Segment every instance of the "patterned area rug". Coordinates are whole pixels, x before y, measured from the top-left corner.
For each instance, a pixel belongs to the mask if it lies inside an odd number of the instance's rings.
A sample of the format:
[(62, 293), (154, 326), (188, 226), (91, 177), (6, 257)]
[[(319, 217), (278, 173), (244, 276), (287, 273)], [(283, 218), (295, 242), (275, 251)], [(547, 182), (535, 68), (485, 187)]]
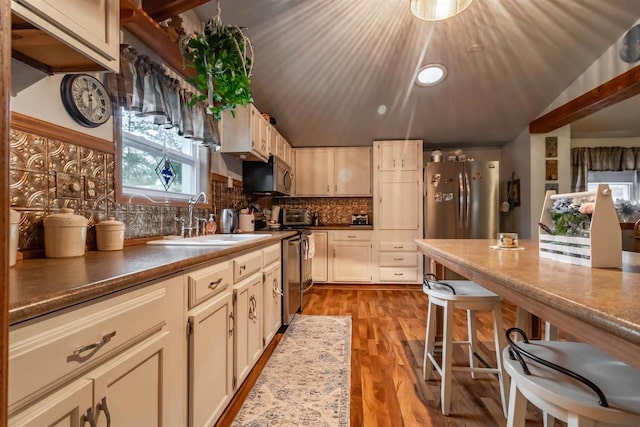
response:
[(232, 426), (303, 426), (325, 427), (333, 426), (344, 427), (349, 426), (351, 337), (352, 325), (351, 317), (339, 316), (318, 316), (296, 315), (244, 403)]

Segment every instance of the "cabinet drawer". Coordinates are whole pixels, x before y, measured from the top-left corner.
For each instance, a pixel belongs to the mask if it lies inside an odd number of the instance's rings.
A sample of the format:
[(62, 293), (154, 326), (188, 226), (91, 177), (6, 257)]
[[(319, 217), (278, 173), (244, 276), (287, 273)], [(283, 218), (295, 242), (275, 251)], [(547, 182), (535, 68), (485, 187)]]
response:
[(238, 257), (233, 260), (234, 284), (240, 281), (254, 273), (260, 271), (262, 267), (262, 251), (258, 250), (258, 251), (245, 255)]
[(418, 278), (418, 272), (417, 268), (404, 268), (381, 267), (379, 270), (379, 277), (381, 281), (386, 282), (417, 282)]
[(67, 380), (77, 371), (89, 369), (118, 351), (129, 347), (156, 331), (160, 331), (165, 324), (169, 305), (166, 286), (182, 286), (182, 277), (175, 277), (164, 282), (162, 287), (153, 289), (143, 288), (91, 304), (53, 316), (16, 325), (10, 330), (9, 371), (9, 397), (10, 407), (15, 404), (22, 405), (20, 401), (28, 397), (35, 397), (52, 390)]
[(266, 266), (280, 260), (281, 256), (281, 245), (278, 243), (263, 249), (263, 266)]
[(418, 267), (418, 253), (398, 252), (379, 252), (379, 265), (382, 267)]
[(356, 230), (337, 230), (333, 232), (333, 237), (334, 241), (370, 241), (372, 234), (370, 231)]
[(227, 261), (189, 273), (187, 274), (188, 288), (188, 303), (190, 309), (230, 287), (233, 279), (232, 275), (231, 262)]
[(414, 242), (380, 242), (379, 251), (391, 251), (398, 252), (396, 251), (414, 252), (418, 249)]

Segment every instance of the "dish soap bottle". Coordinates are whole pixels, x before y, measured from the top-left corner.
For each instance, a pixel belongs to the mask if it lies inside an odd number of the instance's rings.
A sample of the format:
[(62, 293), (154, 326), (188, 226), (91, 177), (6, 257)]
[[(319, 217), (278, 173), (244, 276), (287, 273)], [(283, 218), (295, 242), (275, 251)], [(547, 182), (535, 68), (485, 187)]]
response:
[(217, 229), (217, 225), (215, 221), (215, 217), (214, 214), (210, 214), (207, 222), (205, 228), (206, 235), (215, 234)]

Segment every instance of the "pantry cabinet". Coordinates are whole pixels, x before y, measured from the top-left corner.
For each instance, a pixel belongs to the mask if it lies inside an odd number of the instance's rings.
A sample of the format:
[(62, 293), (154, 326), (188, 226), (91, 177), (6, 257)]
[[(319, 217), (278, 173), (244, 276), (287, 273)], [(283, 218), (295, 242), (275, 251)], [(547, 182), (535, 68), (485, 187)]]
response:
[[(11, 11), (13, 16), (28, 22), (46, 34), (32, 29), (21, 29), (19, 24), (13, 32), (12, 48), (24, 55), (46, 66), (53, 72), (60, 72), (98, 70), (119, 72), (120, 21), (119, 8), (121, 3), (117, 0), (69, 0), (65, 1), (43, 0), (11, 0)], [(77, 58), (76, 51), (90, 60), (86, 63)]]
[(380, 283), (422, 283), (423, 257), (417, 250), (414, 240), (423, 238), (423, 199), (424, 195), (423, 172), (422, 141), (416, 140), (406, 141), (374, 141), (373, 165), (374, 196), (373, 200), (375, 229), (374, 234), (373, 257), (374, 281)]
[(356, 147), (334, 148), (326, 147), (324, 148), (311, 148), (297, 149), (295, 157), (295, 170), (301, 172), (297, 175), (295, 192), (295, 196), (371, 196), (371, 149), (367, 147)]

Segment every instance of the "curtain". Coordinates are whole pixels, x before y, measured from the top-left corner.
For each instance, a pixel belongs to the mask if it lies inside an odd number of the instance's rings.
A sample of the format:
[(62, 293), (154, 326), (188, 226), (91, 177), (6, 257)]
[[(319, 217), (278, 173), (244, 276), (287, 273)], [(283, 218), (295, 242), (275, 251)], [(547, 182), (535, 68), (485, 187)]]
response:
[(198, 101), (194, 105), (190, 105), (193, 94), (186, 82), (170, 76), (164, 66), (155, 62), (145, 55), (139, 54), (130, 46), (121, 44), (120, 67), (120, 74), (110, 73), (106, 75), (105, 84), (110, 93), (111, 99), (115, 105), (137, 113), (142, 116), (153, 116), (156, 124), (167, 127), (176, 127), (180, 135), (189, 138), (200, 141), (204, 146), (220, 146), (218, 123), (212, 115), (208, 114), (206, 106), (203, 102)]
[(640, 147), (580, 147), (571, 149), (572, 183), (572, 191), (586, 191), (587, 175), (587, 171), (613, 171), (640, 170)]

